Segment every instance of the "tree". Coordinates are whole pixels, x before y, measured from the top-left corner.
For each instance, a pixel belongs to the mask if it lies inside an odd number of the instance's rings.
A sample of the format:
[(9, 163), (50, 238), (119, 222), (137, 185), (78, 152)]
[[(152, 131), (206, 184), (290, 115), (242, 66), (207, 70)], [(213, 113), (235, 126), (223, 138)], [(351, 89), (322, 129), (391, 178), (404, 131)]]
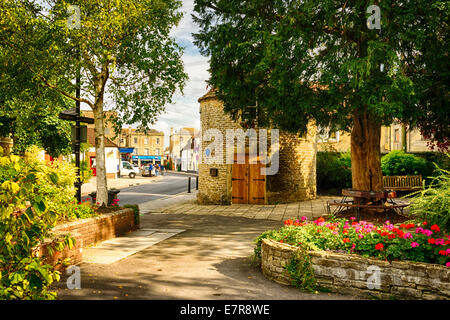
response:
[[(171, 29), (178, 24), (181, 15), (177, 10), (181, 5), (180, 0), (122, 0), (113, 2), (105, 0), (60, 1), (2, 0), (0, 14), (2, 27), (0, 31), (0, 46), (9, 56), (14, 57), (14, 63), (32, 75), (33, 82), (50, 89), (68, 99), (87, 105), (93, 110), (95, 122), (95, 138), (97, 173), (97, 201), (107, 204), (107, 185), (105, 164), (104, 119), (105, 102), (111, 101), (110, 109), (118, 111), (120, 115), (116, 122), (117, 133), (122, 124), (137, 124), (140, 129), (147, 129), (154, 123), (166, 104), (171, 102), (174, 94), (178, 89), (182, 90), (187, 77), (183, 70), (181, 55), (181, 49), (170, 36)], [(76, 85), (74, 80), (77, 76), (81, 77), (81, 97), (77, 98), (75, 94)]]
[[(301, 1), (263, 0), (236, 1), (220, 0), (196, 0), (193, 18), (200, 27), (200, 32), (194, 35), (195, 42), (203, 54), (210, 57), (210, 85), (217, 89), (217, 95), (224, 103), (225, 110), (236, 117), (248, 106), (258, 105), (258, 121), (260, 125), (272, 125), (291, 132), (302, 134), (306, 132), (308, 122), (314, 120), (318, 126), (351, 132), (352, 188), (363, 190), (383, 190), (380, 157), (380, 137), (382, 125), (390, 125), (394, 119), (430, 131), (430, 124), (435, 132), (434, 137), (441, 140), (449, 136), (448, 83), (448, 2), (419, 0), (407, 1), (393, 1), (305, 0)], [(381, 30), (377, 28), (377, 8), (373, 9), (369, 5), (379, 5)]]

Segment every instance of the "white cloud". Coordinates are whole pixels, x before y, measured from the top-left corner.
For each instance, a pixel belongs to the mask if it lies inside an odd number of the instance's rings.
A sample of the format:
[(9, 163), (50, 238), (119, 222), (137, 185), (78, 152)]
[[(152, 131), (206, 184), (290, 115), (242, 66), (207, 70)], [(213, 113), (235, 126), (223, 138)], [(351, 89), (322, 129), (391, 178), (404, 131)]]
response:
[(183, 6), (181, 9), (184, 15), (177, 28), (173, 29), (172, 36), (176, 38), (177, 42), (185, 48), (183, 58), (185, 70), (189, 77), (184, 90), (184, 95), (179, 94), (174, 97), (174, 103), (166, 106), (166, 113), (160, 116), (158, 121), (153, 128), (165, 132), (165, 143), (168, 147), (170, 131), (170, 126), (176, 130), (182, 127), (189, 127), (200, 128), (199, 106), (198, 99), (207, 92), (207, 85), (206, 80), (210, 78), (208, 70), (209, 66), (208, 58), (202, 56), (197, 48), (193, 43), (193, 38), (192, 33), (197, 32), (198, 28), (192, 19), (191, 15), (193, 12), (194, 4), (193, 0), (183, 0)]

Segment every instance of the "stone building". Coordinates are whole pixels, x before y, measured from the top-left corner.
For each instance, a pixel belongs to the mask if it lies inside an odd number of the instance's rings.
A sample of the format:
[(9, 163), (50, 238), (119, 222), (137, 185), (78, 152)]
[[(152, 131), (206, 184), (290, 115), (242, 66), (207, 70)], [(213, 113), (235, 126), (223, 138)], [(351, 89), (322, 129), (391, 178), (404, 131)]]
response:
[[(315, 126), (309, 125), (308, 134), (304, 137), (280, 131), (279, 135), (278, 152), (271, 146), (274, 129), (267, 129), (268, 134), (267, 143), (270, 147), (268, 157), (272, 159), (272, 163), (262, 164), (259, 158), (255, 165), (249, 161), (249, 148), (250, 142), (246, 143), (245, 152), (245, 164), (238, 164), (237, 159), (237, 154), (242, 153), (242, 149), (235, 147), (233, 151), (235, 158), (232, 164), (226, 161), (226, 152), (213, 155), (224, 163), (212, 163), (205, 159), (209, 152), (210, 139), (205, 139), (205, 133), (211, 129), (215, 129), (225, 137), (222, 143), (223, 151), (227, 146), (227, 130), (234, 129), (241, 129), (245, 131), (239, 122), (234, 120), (223, 111), (223, 104), (216, 96), (213, 89), (199, 99), (202, 141), (200, 148), (201, 159), (199, 165), (199, 189), (197, 197), (198, 202), (202, 204), (220, 204), (243, 203), (265, 204), (286, 203), (316, 198), (316, 173), (317, 131)], [(260, 170), (271, 166), (277, 155), (279, 160), (278, 170), (272, 175), (262, 175)], [(260, 136), (263, 128), (256, 128), (257, 135)]]
[[(122, 155), (122, 159), (125, 160), (131, 161), (139, 165), (153, 163), (163, 164), (164, 148), (164, 132), (152, 129), (146, 132), (141, 132), (132, 128), (123, 128), (120, 137), (119, 144)], [(128, 154), (128, 158), (124, 156)]]

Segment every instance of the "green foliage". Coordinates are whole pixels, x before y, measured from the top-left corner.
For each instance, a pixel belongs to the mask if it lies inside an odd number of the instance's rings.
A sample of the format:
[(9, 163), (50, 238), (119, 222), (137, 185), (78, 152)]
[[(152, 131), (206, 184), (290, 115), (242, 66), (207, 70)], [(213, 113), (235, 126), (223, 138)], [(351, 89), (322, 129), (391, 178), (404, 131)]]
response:
[(430, 170), (425, 159), (418, 157), (400, 150), (395, 150), (382, 157), (381, 162), (381, 167), (384, 175), (388, 176), (401, 175), (422, 175), (424, 178), (431, 174)]
[[(38, 256), (36, 250), (41, 243), (51, 236), (50, 229), (55, 226), (60, 217), (57, 210), (60, 206), (61, 201), (59, 193), (66, 187), (68, 183), (73, 182), (73, 177), (66, 177), (58, 172), (58, 166), (48, 166), (37, 160), (35, 153), (29, 152), (24, 159), (14, 155), (6, 157), (0, 157), (0, 274), (0, 299), (54, 299), (57, 295), (47, 289), (55, 281), (59, 281), (59, 273), (51, 266), (45, 264), (42, 257)], [(71, 238), (68, 237), (54, 244), (61, 249), (66, 245), (70, 247), (74, 244)]]
[[(211, 57), (209, 85), (218, 90), (217, 95), (224, 103), (226, 111), (236, 116), (245, 108), (258, 102), (258, 122), (294, 132), (305, 132), (309, 121), (313, 118), (318, 125), (345, 130), (352, 129), (352, 115), (367, 112), (381, 124), (391, 124), (394, 118), (434, 133), (434, 138), (442, 140), (450, 136), (448, 123), (450, 122), (448, 86), (449, 81), (448, 62), (448, 29), (449, 3), (439, 0), (414, 0), (405, 5), (400, 3), (378, 2), (381, 10), (381, 31), (367, 28), (366, 22), (370, 14), (366, 13), (371, 1), (308, 0), (302, 1), (285, 1), (253, 0), (244, 2), (223, 0), (196, 0), (194, 21), (201, 27), (199, 33), (194, 34), (195, 42), (205, 56)], [(385, 70), (379, 70), (382, 63)]]
[[(411, 195), (411, 196), (415, 196), (412, 200), (410, 207), (410, 213), (415, 216), (417, 216), (431, 223), (440, 225), (448, 231), (450, 231), (450, 171), (442, 169), (436, 166), (438, 174), (436, 177), (432, 177), (430, 182), (426, 188)], [(450, 158), (450, 154), (446, 156)]]
[(352, 184), (351, 159), (350, 153), (345, 153), (341, 154), (332, 152), (318, 152), (317, 155), (316, 169), (317, 179), (317, 187), (319, 191), (329, 191), (334, 189), (340, 194), (341, 190), (345, 188), (350, 188)]
[[(91, 171), (90, 165), (88, 160), (82, 160), (84, 161), (80, 161), (80, 179), (82, 183), (87, 183), (92, 178), (93, 174), (92, 169)], [(76, 162), (75, 159), (72, 159), (71, 163), (75, 166)]]
[(137, 205), (126, 205), (122, 206), (125, 208), (129, 208), (133, 209), (134, 213), (135, 221), (135, 225), (138, 226), (140, 225), (140, 217), (139, 206)]
[(89, 202), (85, 202), (78, 204), (74, 201), (66, 207), (66, 209), (64, 212), (64, 218), (68, 220), (84, 219), (89, 218), (95, 217), (99, 215), (97, 211), (97, 207)]
[[(164, 111), (165, 105), (172, 102), (172, 97), (178, 89), (183, 89), (187, 76), (183, 70), (182, 49), (170, 35), (171, 29), (178, 24), (182, 16), (180, 11), (181, 1), (177, 0), (158, 1), (150, 0), (135, 0), (103, 1), (83, 0), (70, 3), (64, 1), (38, 0), (27, 1), (26, 7), (20, 0), (4, 0), (0, 9), (0, 16), (2, 27), (0, 31), (0, 51), (5, 73), (0, 84), (6, 95), (14, 97), (16, 89), (10, 87), (8, 80), (14, 80), (18, 69), (23, 71), (28, 76), (20, 78), (23, 86), (33, 92), (44, 92), (55, 95), (50, 101), (62, 97), (76, 100), (74, 80), (77, 74), (77, 70), (81, 70), (81, 97), (95, 97), (95, 101), (81, 98), (81, 103), (89, 105), (95, 112), (103, 111), (103, 99), (106, 93), (114, 102), (114, 110), (120, 112), (121, 116), (116, 119), (115, 123), (119, 129), (125, 124), (135, 124), (141, 129), (149, 128), (156, 120), (158, 115)], [(76, 5), (80, 10), (80, 28), (70, 28), (68, 21), (71, 15), (67, 12), (69, 5)], [(78, 59), (74, 59), (75, 51), (79, 52)]]
[(311, 259), (307, 251), (299, 247), (299, 250), (295, 252), (289, 264), (285, 267), (289, 274), (292, 280), (292, 284), (298, 288), (303, 291), (313, 292), (316, 290), (317, 284), (315, 277), (314, 271), (312, 265)]

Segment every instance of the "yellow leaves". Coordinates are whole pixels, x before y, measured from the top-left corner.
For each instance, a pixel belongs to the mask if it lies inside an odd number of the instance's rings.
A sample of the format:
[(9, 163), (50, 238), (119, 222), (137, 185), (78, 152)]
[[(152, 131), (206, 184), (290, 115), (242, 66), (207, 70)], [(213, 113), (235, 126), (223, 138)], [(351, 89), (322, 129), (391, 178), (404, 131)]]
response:
[(14, 194), (18, 193), (20, 191), (20, 187), (16, 182), (8, 181), (6, 181), (1, 184), (2, 189), (7, 190)]
[(10, 164), (10, 158), (8, 157), (0, 157), (0, 166), (6, 166)]
[(20, 157), (16, 155), (10, 155), (10, 159), (12, 163), (18, 163), (20, 161)]

